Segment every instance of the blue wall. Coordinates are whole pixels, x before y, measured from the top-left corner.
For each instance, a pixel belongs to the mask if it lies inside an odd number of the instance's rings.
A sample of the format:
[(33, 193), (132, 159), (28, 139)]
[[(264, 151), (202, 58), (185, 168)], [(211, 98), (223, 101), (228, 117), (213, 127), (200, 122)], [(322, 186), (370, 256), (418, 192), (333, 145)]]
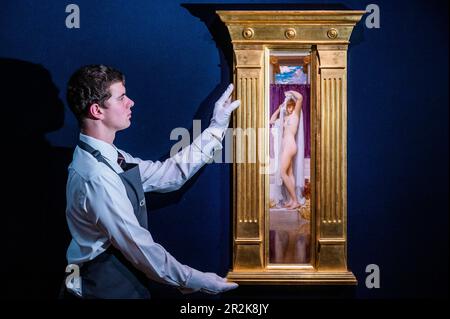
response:
[[(4, 145), (17, 149), (6, 142), (16, 138), (20, 141), (19, 180), (13, 190), (29, 197), (25, 206), (20, 205), (8, 229), (8, 250), (15, 262), (11, 281), (11, 296), (33, 296), (32, 292), (13, 288), (20, 282), (19, 269), (28, 269), (21, 264), (26, 261), (46, 259), (47, 266), (35, 266), (55, 278), (46, 296), (53, 296), (53, 288), (60, 278), (54, 274), (64, 266), (64, 249), (67, 239), (64, 235), (64, 196), (65, 170), (78, 135), (76, 121), (66, 106), (54, 101), (55, 109), (40, 110), (48, 106), (39, 96), (39, 85), (51, 79), (58, 90), (60, 99), (65, 102), (65, 87), (70, 74), (81, 65), (99, 63), (112, 65), (126, 73), (128, 94), (135, 102), (133, 125), (117, 135), (116, 144), (141, 158), (158, 159), (165, 158), (174, 142), (168, 138), (174, 127), (192, 128), (192, 119), (202, 119), (206, 128), (215, 101), (230, 80), (230, 49), (225, 36), (213, 39), (212, 31), (218, 29), (210, 20), (202, 21), (197, 17), (209, 13), (179, 1), (76, 0), (81, 12), (81, 29), (68, 29), (65, 25), (67, 1), (1, 1), (0, 8), (0, 57), (2, 61), (2, 108), (7, 110), (7, 121), (13, 128), (4, 139)], [(362, 21), (353, 34), (349, 54), (348, 101), (348, 192), (349, 266), (359, 279), (359, 286), (346, 295), (364, 298), (419, 297), (448, 296), (448, 37), (448, 5), (446, 1), (355, 1), (327, 1), (351, 9), (364, 10), (368, 3), (379, 4), (381, 11), (381, 29), (367, 29)], [(231, 172), (229, 164), (213, 164), (205, 168), (178, 193), (166, 195), (151, 195), (150, 227), (155, 238), (182, 262), (205, 271), (215, 271), (224, 276), (230, 267), (230, 246)], [(365, 266), (373, 263), (379, 265), (381, 272), (381, 288), (369, 290), (365, 286)], [(27, 147), (35, 152), (43, 152), (52, 164), (29, 165)], [(285, 290), (286, 297), (308, 296), (309, 290)], [(310, 292), (317, 295), (330, 295), (330, 290), (325, 287)], [(41, 65), (43, 69), (36, 71), (35, 66), (13, 60), (20, 60)], [(257, 3), (253, 1), (215, 1), (219, 3)], [(325, 1), (310, 1), (321, 9)], [(261, 4), (276, 4), (276, 1), (257, 1)], [(242, 289), (243, 293), (257, 295), (255, 291)], [(297, 3), (292, 0), (278, 3)]]

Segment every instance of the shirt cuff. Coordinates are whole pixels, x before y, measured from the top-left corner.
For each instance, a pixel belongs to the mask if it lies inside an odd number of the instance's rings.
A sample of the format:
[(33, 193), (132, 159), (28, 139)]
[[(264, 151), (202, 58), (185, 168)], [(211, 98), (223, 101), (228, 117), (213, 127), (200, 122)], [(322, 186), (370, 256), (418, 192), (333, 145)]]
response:
[(222, 128), (210, 126), (204, 131), (207, 132), (217, 139), (221, 143), (225, 135), (227, 128), (228, 127)]
[(203, 276), (202, 272), (199, 271), (186, 265), (184, 266), (188, 269), (189, 269), (190, 273), (190, 277), (188, 278), (184, 284), (177, 288), (179, 289), (181, 293), (186, 294), (193, 293), (198, 291), (202, 289), (204, 285), (203, 280)]

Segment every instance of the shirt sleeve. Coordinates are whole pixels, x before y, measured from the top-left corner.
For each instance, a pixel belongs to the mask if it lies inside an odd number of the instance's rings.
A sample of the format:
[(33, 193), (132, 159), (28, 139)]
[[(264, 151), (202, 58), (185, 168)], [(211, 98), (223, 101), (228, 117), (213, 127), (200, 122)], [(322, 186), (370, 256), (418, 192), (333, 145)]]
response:
[(179, 262), (160, 245), (154, 242), (153, 238), (148, 230), (140, 226), (134, 214), (133, 208), (131, 203), (126, 195), (126, 191), (122, 183), (116, 175), (111, 170), (111, 175), (107, 173), (94, 177), (85, 184), (86, 188), (85, 197), (83, 208), (102, 233), (106, 236), (113, 245), (122, 252), (125, 257), (138, 269), (144, 273), (149, 278), (156, 281), (179, 287), (187, 287), (195, 285), (193, 281), (189, 284), (190, 279), (197, 276), (193, 269)]
[(143, 160), (133, 157), (126, 153), (124, 155), (127, 162), (132, 163), (138, 163), (144, 190), (146, 192), (154, 191), (159, 192), (170, 192), (178, 189), (202, 167), (206, 163), (212, 161), (215, 152), (222, 149), (221, 142), (224, 136), (225, 130), (209, 127), (188, 146), (183, 149), (179, 152), (163, 162), (157, 161)]

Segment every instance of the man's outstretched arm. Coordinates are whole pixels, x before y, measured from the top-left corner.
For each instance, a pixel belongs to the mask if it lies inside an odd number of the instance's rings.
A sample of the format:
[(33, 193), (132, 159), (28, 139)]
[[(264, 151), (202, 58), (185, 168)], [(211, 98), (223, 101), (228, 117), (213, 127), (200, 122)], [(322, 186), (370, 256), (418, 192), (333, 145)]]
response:
[(224, 93), (215, 104), (214, 111), (210, 126), (188, 146), (170, 158), (163, 162), (157, 161), (147, 161), (132, 157), (128, 154), (123, 152), (127, 162), (140, 164), (139, 165), (144, 191), (170, 192), (178, 189), (202, 167), (206, 163), (210, 161), (213, 157), (215, 152), (222, 149), (222, 140), (228, 127), (232, 112), (240, 105), (240, 101), (231, 102), (231, 94), (234, 86), (230, 84)]
[(214, 294), (236, 288), (237, 284), (225, 282), (225, 279), (213, 273), (202, 272), (180, 263), (160, 245), (155, 243), (149, 231), (139, 225), (130, 202), (126, 196), (126, 191), (117, 176), (112, 171), (108, 174), (95, 176), (85, 184), (85, 190), (81, 198), (85, 212), (98, 228), (109, 240), (134, 266), (145, 274), (150, 279), (177, 287), (184, 293), (199, 291)]

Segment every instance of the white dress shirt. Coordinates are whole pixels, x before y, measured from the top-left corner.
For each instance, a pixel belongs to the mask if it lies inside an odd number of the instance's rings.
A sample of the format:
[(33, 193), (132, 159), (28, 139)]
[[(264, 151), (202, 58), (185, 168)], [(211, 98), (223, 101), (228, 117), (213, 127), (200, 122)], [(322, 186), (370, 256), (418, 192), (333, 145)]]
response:
[[(197, 276), (201, 273), (181, 264), (160, 245), (155, 243), (149, 231), (139, 225), (122, 181), (117, 174), (123, 172), (117, 162), (117, 150), (123, 155), (127, 163), (138, 163), (144, 191), (167, 192), (177, 190), (207, 162), (211, 160), (216, 150), (222, 149), (221, 141), (224, 132), (210, 127), (205, 130), (193, 143), (165, 161), (145, 161), (134, 157), (110, 144), (80, 133), (80, 140), (99, 151), (113, 168), (115, 172), (105, 164), (100, 162), (89, 153), (78, 147), (74, 150), (73, 160), (70, 165), (66, 193), (67, 198), (66, 217), (72, 239), (67, 251), (67, 259), (69, 264), (81, 265), (85, 262), (93, 259), (104, 251), (112, 244), (121, 251), (128, 260), (151, 279), (182, 288), (196, 288), (194, 282), (199, 280), (190, 277)], [(72, 287), (73, 291), (80, 295), (83, 287)]]

